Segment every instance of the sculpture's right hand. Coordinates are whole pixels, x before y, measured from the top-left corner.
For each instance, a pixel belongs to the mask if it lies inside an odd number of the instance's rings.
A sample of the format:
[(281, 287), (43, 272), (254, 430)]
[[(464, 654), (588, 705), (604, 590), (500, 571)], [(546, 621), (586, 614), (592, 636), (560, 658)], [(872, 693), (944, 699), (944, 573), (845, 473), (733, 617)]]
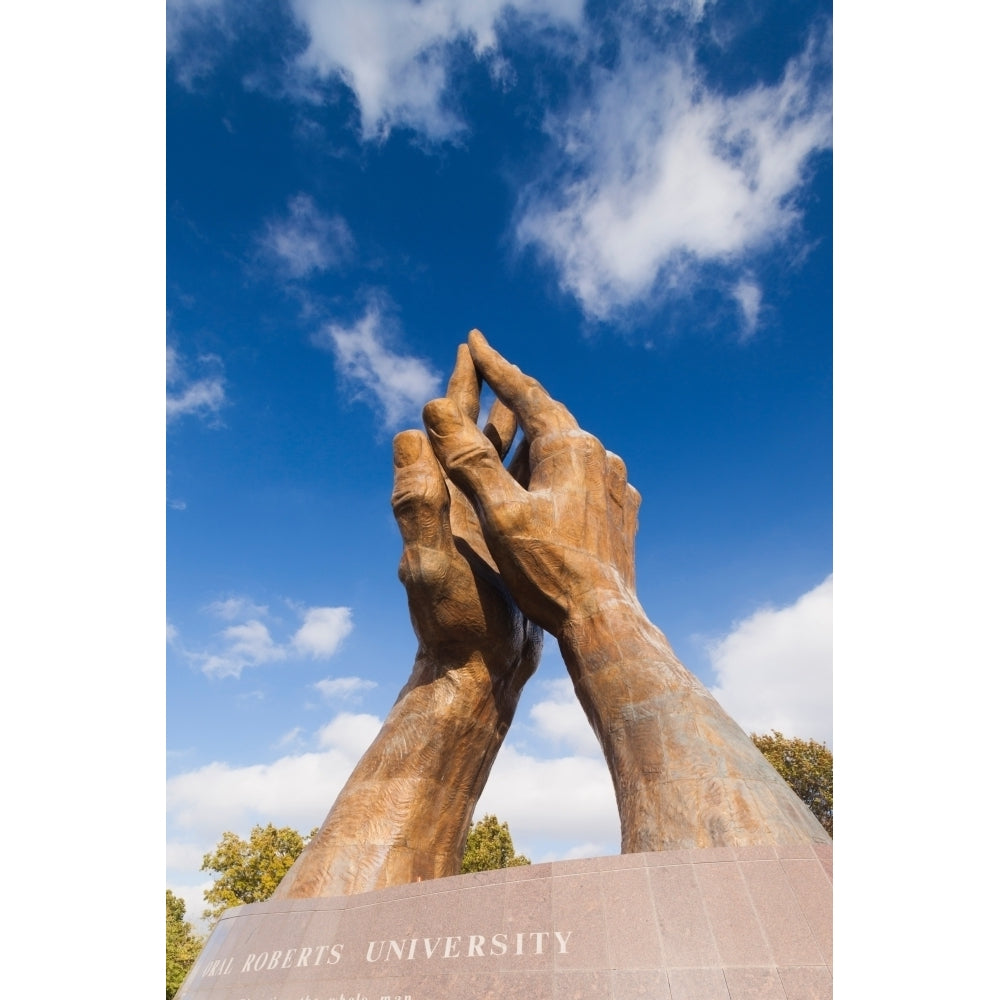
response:
[(528, 616), (557, 636), (611, 602), (634, 604), (634, 543), (640, 497), (628, 482), (624, 461), (604, 448), (598, 439), (582, 430), (565, 406), (551, 398), (541, 385), (495, 352), (477, 330), (469, 334), (469, 349), (479, 373), (517, 417), (528, 449), (526, 488), (504, 467), (495, 447), (451, 398), (436, 399), (425, 406), (424, 419), (433, 448), (450, 479), (469, 497), (479, 516), (485, 540), (512, 595)]

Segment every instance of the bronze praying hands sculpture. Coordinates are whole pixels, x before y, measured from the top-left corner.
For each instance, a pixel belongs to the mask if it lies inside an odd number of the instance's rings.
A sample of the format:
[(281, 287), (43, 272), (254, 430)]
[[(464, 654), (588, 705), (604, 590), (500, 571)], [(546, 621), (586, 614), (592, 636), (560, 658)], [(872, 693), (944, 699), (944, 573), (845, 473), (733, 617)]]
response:
[[(404, 431), (394, 440), (393, 508), (405, 545), (400, 570), (418, 643), (415, 666), (377, 738), (356, 767), (321, 828), (281, 883), (275, 898), (341, 895), (458, 873), (472, 813), (509, 726), (522, 688), (538, 665), (543, 629), (556, 638), (579, 700), (608, 762), (619, 810), (623, 853), (700, 847), (829, 842), (823, 827), (699, 680), (680, 663), (662, 632), (649, 621), (635, 593), (634, 547), (640, 496), (628, 481), (625, 463), (579, 426), (567, 408), (489, 346), (476, 329), (460, 349), (446, 396), (424, 407), (425, 431)], [(481, 379), (498, 398), (484, 430), (477, 428)], [(524, 438), (507, 468), (503, 464), (519, 424)]]

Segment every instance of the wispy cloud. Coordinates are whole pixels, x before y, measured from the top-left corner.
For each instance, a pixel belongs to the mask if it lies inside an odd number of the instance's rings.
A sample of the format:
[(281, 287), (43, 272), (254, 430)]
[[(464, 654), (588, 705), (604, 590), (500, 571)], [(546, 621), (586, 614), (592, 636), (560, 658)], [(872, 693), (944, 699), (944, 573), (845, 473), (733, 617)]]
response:
[(301, 745), (303, 741), (302, 739), (303, 731), (302, 727), (297, 726), (280, 736), (275, 746), (280, 747)]
[(388, 343), (390, 325), (381, 306), (372, 301), (361, 319), (351, 326), (329, 324), (320, 339), (320, 344), (333, 352), (337, 370), (346, 383), (355, 390), (356, 397), (366, 401), (381, 413), (385, 429), (392, 430), (417, 417), (426, 401), (440, 395), (442, 379), (423, 359), (394, 352)]
[(346, 84), (354, 93), (359, 105), (362, 136), (367, 139), (384, 137), (393, 127), (406, 126), (433, 140), (447, 139), (462, 129), (461, 113), (447, 105), (448, 73), (453, 47), (459, 43), (469, 44), (476, 55), (486, 59), (496, 55), (498, 21), (512, 12), (537, 24), (580, 24), (583, 13), (583, 0), (426, 0), (418, 4), (408, 0), (292, 0), (292, 9), (309, 36), (309, 44), (298, 60), (299, 68), (321, 80), (333, 78)]
[(738, 305), (742, 314), (744, 336), (749, 337), (756, 331), (762, 303), (762, 291), (759, 284), (752, 279), (743, 277), (733, 286), (732, 294)]
[(218, 49), (229, 33), (229, 16), (232, 5), (225, 0), (167, 0), (165, 25), (167, 54), (178, 80), (186, 87), (192, 87), (197, 79), (210, 72), (218, 57)]
[(315, 683), (314, 687), (320, 692), (323, 697), (333, 700), (345, 700), (350, 701), (357, 700), (363, 692), (374, 689), (378, 684), (374, 681), (364, 679), (356, 676), (346, 677), (326, 678)]
[[(515, 226), (517, 239), (554, 265), (562, 288), (574, 296), (590, 318), (611, 319), (641, 300), (659, 300), (689, 283), (701, 265), (740, 267), (746, 254), (770, 247), (793, 232), (801, 217), (794, 198), (807, 178), (813, 155), (831, 144), (831, 92), (826, 77), (829, 67), (828, 38), (816, 38), (799, 56), (788, 63), (781, 81), (730, 95), (713, 91), (696, 65), (692, 49), (653, 50), (645, 41), (625, 38), (620, 65), (613, 71), (598, 71), (591, 89), (581, 94), (568, 112), (548, 120), (553, 149), (542, 176), (524, 189)], [(739, 305), (746, 320), (751, 301), (745, 294)]]
[(787, 607), (762, 609), (736, 624), (730, 633), (710, 646), (708, 652), (718, 678), (712, 692), (722, 705), (745, 730), (759, 733), (777, 729), (787, 735), (821, 741), (832, 747), (832, 615), (833, 581), (831, 576)]
[(257, 604), (245, 596), (234, 596), (212, 602), (205, 608), (209, 613), (223, 620), (235, 620), (239, 618), (254, 618), (266, 615), (268, 611), (268, 606)]
[(168, 346), (166, 356), (166, 414), (168, 422), (187, 415), (209, 418), (217, 414), (226, 402), (225, 393), (225, 381), (220, 360), (213, 355), (200, 355), (194, 364), (199, 372), (199, 376), (191, 376), (188, 370), (192, 364), (184, 360), (175, 348)]
[(284, 640), (275, 640), (270, 627), (281, 627), (281, 623), (272, 621), (271, 626), (261, 619), (269, 618), (268, 606), (254, 603), (250, 598), (236, 596), (213, 602), (205, 610), (214, 616), (229, 621), (243, 620), (218, 632), (208, 648), (198, 650), (183, 647), (175, 627), (170, 637), (173, 645), (190, 661), (208, 676), (238, 678), (246, 668), (282, 661), (298, 656), (308, 656), (314, 659), (325, 659), (334, 655), (353, 628), (351, 610), (346, 607), (316, 607), (297, 609), (302, 622), (299, 628)]
[(311, 197), (301, 192), (289, 200), (287, 214), (267, 220), (258, 241), (263, 258), (275, 265), (287, 276), (294, 279), (302, 279), (338, 266), (349, 258), (353, 249), (353, 238), (346, 222), (338, 214), (327, 215), (319, 210)]

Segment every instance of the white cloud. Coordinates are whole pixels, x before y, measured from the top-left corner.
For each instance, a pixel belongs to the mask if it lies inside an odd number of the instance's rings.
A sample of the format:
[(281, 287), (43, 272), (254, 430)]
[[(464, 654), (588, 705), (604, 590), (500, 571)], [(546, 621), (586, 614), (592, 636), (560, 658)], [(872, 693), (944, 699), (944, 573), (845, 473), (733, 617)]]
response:
[(176, 627), (170, 632), (169, 638), (179, 651), (210, 677), (240, 677), (245, 668), (285, 660), (295, 655), (307, 655), (315, 659), (328, 658), (334, 655), (352, 630), (351, 609), (346, 607), (317, 607), (298, 609), (303, 624), (286, 640), (276, 640), (271, 633), (271, 628), (260, 619), (268, 615), (268, 608), (244, 596), (234, 596), (207, 604), (205, 611), (226, 621), (244, 620), (217, 633), (216, 640), (209, 649), (193, 650), (182, 648)]
[(373, 715), (341, 712), (317, 733), (317, 741), (320, 747), (342, 751), (355, 760), (359, 759), (375, 738), (381, 726), (381, 721)]
[(165, 22), (167, 55), (177, 78), (183, 86), (191, 88), (197, 79), (208, 73), (217, 61), (220, 40), (231, 37), (230, 16), (233, 5), (225, 0), (167, 0)]
[(525, 852), (528, 845), (537, 852), (543, 844), (560, 858), (584, 843), (605, 845), (594, 854), (617, 853), (620, 848), (620, 823), (610, 774), (603, 756), (567, 756), (545, 760), (512, 745), (509, 739), (501, 749), (475, 814), (493, 813), (509, 824), (518, 849)]
[(215, 616), (225, 620), (235, 620), (239, 618), (257, 618), (267, 615), (268, 609), (266, 605), (258, 605), (246, 597), (236, 596), (211, 602), (205, 609)]
[(304, 278), (337, 266), (348, 258), (353, 249), (353, 239), (346, 223), (340, 216), (322, 214), (308, 195), (300, 193), (289, 200), (287, 215), (280, 218), (268, 220), (259, 241), (263, 254), (291, 278)]
[(350, 328), (332, 323), (326, 328), (323, 344), (333, 350), (337, 370), (346, 381), (358, 387), (358, 396), (373, 402), (382, 413), (385, 429), (392, 430), (408, 420), (418, 418), (423, 405), (440, 394), (442, 378), (421, 359), (395, 353), (386, 345), (386, 325), (381, 307), (371, 302), (362, 318)]
[(258, 620), (251, 620), (242, 624), (228, 627), (220, 634), (226, 646), (222, 652), (214, 653), (196, 654), (203, 672), (209, 676), (226, 677), (239, 677), (244, 668), (284, 659), (288, 652), (273, 640), (267, 626)]
[(791, 234), (801, 217), (794, 198), (807, 176), (811, 157), (831, 143), (831, 97), (829, 87), (815, 79), (828, 66), (827, 41), (816, 42), (787, 64), (783, 78), (773, 86), (757, 86), (734, 95), (713, 92), (698, 71), (691, 51), (653, 52), (643, 41), (624, 41), (619, 69), (598, 74), (593, 92), (582, 96), (569, 114), (549, 121), (556, 152), (554, 164), (546, 164), (542, 179), (526, 187), (518, 210), (516, 237), (555, 265), (562, 287), (576, 297), (589, 317), (607, 319), (640, 300), (660, 298), (682, 288), (700, 264), (738, 265), (744, 254), (770, 246)]
[(292, 644), (298, 652), (309, 655), (316, 659), (329, 657), (333, 655), (353, 628), (350, 607), (313, 607), (305, 612), (303, 624), (293, 637)]
[(362, 754), (375, 738), (382, 722), (375, 716), (340, 713), (313, 737), (320, 751), (284, 756), (272, 763), (233, 767), (220, 761), (168, 778), (166, 792), (168, 839), (166, 847), (167, 886), (186, 901), (188, 919), (197, 926), (205, 905), (203, 893), (212, 883), (197, 880), (203, 856), (212, 850), (226, 830), (246, 837), (255, 824), (290, 826), (304, 833), (321, 823)]
[(203, 377), (194, 380), (186, 373), (186, 366), (175, 348), (168, 346), (166, 356), (166, 414), (168, 422), (185, 415), (208, 417), (218, 412), (225, 403), (225, 380), (222, 374), (219, 359), (208, 354), (197, 359), (199, 366), (211, 372)]
[(309, 46), (299, 58), (299, 68), (320, 78), (340, 78), (352, 89), (359, 103), (363, 138), (384, 137), (393, 127), (408, 126), (435, 140), (447, 138), (462, 129), (460, 117), (442, 103), (448, 88), (449, 45), (463, 41), (470, 43), (477, 56), (488, 57), (497, 49), (496, 26), (499, 18), (513, 11), (538, 23), (580, 24), (584, 0), (426, 0), (418, 4), (408, 0), (292, 0), (292, 9), (309, 34)]
[(756, 331), (762, 300), (762, 292), (759, 284), (748, 278), (741, 278), (733, 288), (732, 293), (740, 308), (743, 318), (744, 336), (750, 336)]
[(319, 733), (320, 752), (283, 756), (272, 763), (235, 767), (218, 761), (167, 780), (167, 803), (168, 821), (174, 833), (168, 848), (168, 858), (176, 862), (193, 857), (192, 838), (197, 839), (199, 850), (208, 851), (226, 829), (246, 835), (254, 824), (272, 822), (306, 831), (321, 822), (361, 755), (377, 734), (381, 722), (375, 716), (341, 713)]
[(582, 755), (601, 757), (602, 753), (599, 743), (574, 692), (572, 682), (568, 679), (543, 682), (549, 697), (534, 704), (529, 711), (529, 717), (534, 726), (536, 734), (555, 744), (561, 744)]
[(833, 582), (831, 576), (789, 606), (781, 609), (762, 609), (737, 624), (729, 634), (709, 647), (709, 654), (718, 678), (712, 692), (721, 704), (746, 731), (761, 733), (776, 729), (788, 736), (819, 740), (832, 748), (832, 612)]
[(223, 631), (223, 635), (228, 642), (233, 653), (238, 656), (244, 656), (252, 662), (258, 663), (273, 659), (282, 659), (285, 654), (272, 638), (267, 627), (259, 621), (252, 620), (243, 624), (229, 627)]
[[(171, 887), (194, 885), (201, 858), (228, 829), (245, 836), (254, 824), (272, 822), (306, 831), (321, 822), (355, 766), (380, 729), (381, 720), (372, 715), (341, 712), (315, 734), (316, 751), (281, 757), (272, 763), (234, 767), (219, 761), (170, 778), (167, 783), (168, 867), (172, 873)], [(620, 830), (612, 783), (603, 757), (569, 756), (546, 760), (513, 745), (509, 739), (501, 750), (476, 813), (494, 812), (510, 825), (517, 847), (536, 861), (613, 854), (620, 849)], [(194, 913), (200, 914), (202, 905), (197, 894)]]
[(200, 867), (205, 852), (196, 845), (189, 843), (171, 842), (166, 845), (166, 864), (168, 869), (185, 870), (185, 869), (196, 870)]
[(326, 698), (332, 699), (355, 700), (362, 692), (373, 689), (378, 686), (376, 682), (353, 676), (349, 677), (326, 678), (317, 682), (313, 686)]

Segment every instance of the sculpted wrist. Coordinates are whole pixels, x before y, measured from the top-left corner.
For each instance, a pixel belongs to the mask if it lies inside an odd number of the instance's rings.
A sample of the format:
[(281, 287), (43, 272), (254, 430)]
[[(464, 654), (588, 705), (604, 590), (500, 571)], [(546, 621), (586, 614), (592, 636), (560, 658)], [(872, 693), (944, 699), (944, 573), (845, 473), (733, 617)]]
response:
[(459, 707), (469, 715), (479, 715), (479, 706), (491, 708), (505, 724), (504, 731), (511, 721), (522, 687), (537, 665), (540, 650), (527, 644), (517, 651), (489, 649), (464, 644), (437, 643), (430, 645), (421, 644), (410, 678), (399, 695), (400, 701), (411, 692), (422, 691), (428, 712), (440, 716), (442, 726), (461, 725), (463, 720), (454, 716)]
[(683, 683), (689, 675), (676, 656), (666, 637), (649, 619), (634, 594), (626, 591), (605, 598), (585, 612), (579, 612), (569, 617), (557, 636), (561, 652), (574, 680), (593, 679), (617, 664), (627, 662), (639, 665), (646, 664), (663, 677), (663, 684)]

